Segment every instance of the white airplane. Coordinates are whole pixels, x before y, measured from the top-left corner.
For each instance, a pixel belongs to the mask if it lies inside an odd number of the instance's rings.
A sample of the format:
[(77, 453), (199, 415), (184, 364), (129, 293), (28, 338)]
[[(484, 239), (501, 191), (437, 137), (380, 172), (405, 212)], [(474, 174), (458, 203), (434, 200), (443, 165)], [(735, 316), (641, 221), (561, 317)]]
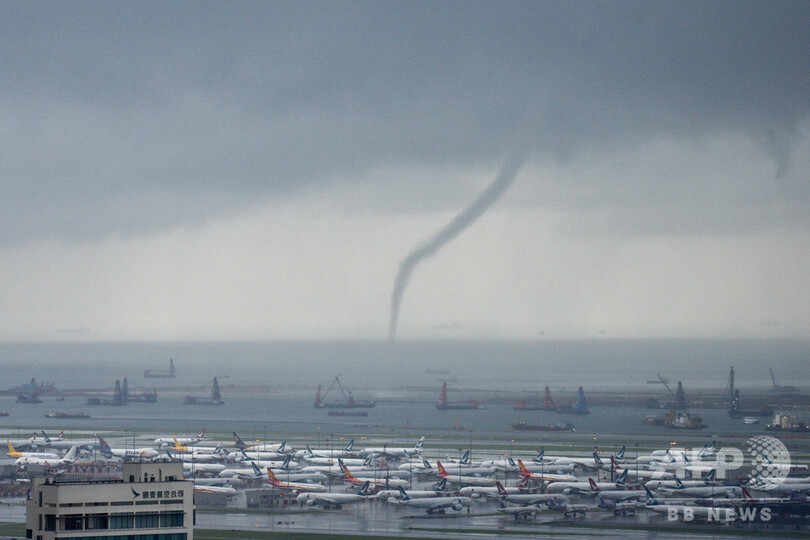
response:
[(179, 438), (174, 436), (166, 437), (161, 437), (154, 440), (154, 444), (160, 446), (160, 447), (178, 444), (185, 446), (195, 445), (201, 442), (205, 439), (205, 428), (203, 428), (196, 436), (192, 437)]
[(277, 443), (270, 443), (259, 441), (255, 444), (249, 445), (243, 441), (239, 435), (233, 431), (234, 445), (239, 450), (258, 450), (270, 452), (285, 453), (294, 453), (294, 449), (285, 442)]
[(446, 478), (449, 483), (464, 485), (491, 486), (494, 486), (496, 481), (494, 478), (476, 476), (462, 475), (458, 474), (452, 475), (446, 471), (444, 467), (440, 461), (437, 461), (438, 475), (443, 478)]
[(57, 466), (73, 464), (76, 461), (77, 447), (73, 446), (62, 458), (57, 457), (56, 459), (50, 458), (45, 458), (33, 456), (24, 456), (20, 457), (15, 461), (15, 465), (30, 465), (34, 464), (39, 465)]
[(305, 445), (305, 449), (297, 451), (295, 454), (296, 458), (309, 460), (309, 458), (337, 458), (348, 457), (354, 455), (352, 450), (354, 443), (354, 439), (351, 439), (344, 449), (319, 449), (313, 450), (309, 445)]
[(471, 466), (455, 464), (443, 464), (443, 467), (446, 472), (452, 475), (456, 475), (460, 474), (478, 476), (490, 476), (495, 472), (494, 468), (486, 466)]
[(300, 492), (327, 492), (327, 487), (321, 484), (305, 483), (281, 482), (275, 475), (270, 467), (267, 468), (269, 482), (275, 487)]
[(613, 501), (627, 501), (635, 499), (636, 500), (646, 498), (645, 492), (639, 489), (606, 489), (599, 487), (593, 479), (589, 479), (591, 487), (591, 494), (600, 497), (601, 499)]
[[(267, 473), (263, 473), (258, 467), (255, 462), (250, 462), (253, 468), (226, 469), (219, 473), (220, 478), (237, 478), (241, 480), (254, 480), (269, 479)], [(329, 478), (321, 472), (287, 471), (282, 469), (279, 473), (282, 477), (288, 481), (323, 482)]]
[(546, 503), (548, 508), (554, 511), (561, 512), (566, 516), (576, 517), (577, 513), (584, 515), (587, 512), (593, 509), (593, 507), (581, 504), (559, 503), (552, 499)]
[(616, 482), (594, 482), (592, 478), (589, 478), (588, 481), (568, 481), (552, 482), (548, 487), (548, 491), (552, 493), (570, 493), (593, 494), (593, 488), (611, 490), (621, 489), (625, 483), (627, 475), (623, 472), (619, 477)]
[(408, 458), (412, 456), (419, 455), (423, 452), (424, 436), (422, 436), (416, 444), (411, 448), (381, 446), (383, 447), (372, 447), (364, 448), (361, 452), (361, 454), (366, 455), (376, 454), (388, 457), (401, 458)]
[(310, 507), (320, 505), (326, 508), (332, 508), (341, 509), (343, 504), (357, 503), (369, 497), (369, 483), (365, 483), (356, 494), (350, 493), (315, 493), (309, 492), (300, 494), (295, 498), (299, 504), (303, 504)]
[(391, 488), (406, 487), (409, 485), (409, 481), (400, 478), (384, 477), (371, 478), (359, 477), (355, 477), (345, 465), (341, 464), (343, 472), (345, 476), (344, 481), (356, 485), (363, 485), (368, 484), (372, 486), (379, 487), (387, 489)]
[(670, 480), (674, 481), (675, 473), (664, 470), (654, 470), (646, 468), (640, 468), (637, 464), (634, 468), (632, 465), (622, 464), (612, 461), (615, 472), (627, 472), (627, 476), (637, 480), (642, 479), (661, 481), (666, 480)]
[(635, 514), (637, 509), (643, 506), (643, 503), (639, 503), (638, 501), (610, 501), (600, 497), (600, 502), (599, 507), (613, 512), (616, 515), (622, 515)]
[(372, 462), (371, 458), (338, 458), (316, 457), (304, 457), (306, 462), (311, 465), (329, 466), (338, 465), (338, 459), (342, 460), (344, 464), (355, 467), (356, 466), (362, 467), (363, 466), (370, 466)]
[(161, 454), (157, 449), (150, 447), (146, 447), (130, 449), (113, 449), (103, 438), (99, 437), (101, 447), (100, 450), (104, 455), (118, 457), (126, 460), (129, 459), (152, 459), (157, 457)]
[(463, 508), (472, 506), (472, 501), (469, 497), (457, 496), (445, 497), (439, 496), (416, 498), (411, 498), (404, 489), (400, 486), (400, 499), (396, 499), (390, 502), (416, 508), (425, 509), (429, 515), (435, 513), (444, 514), (446, 509), (452, 509), (460, 512)]
[(409, 461), (400, 465), (398, 468), (405, 471), (409, 471), (414, 474), (426, 474), (431, 473), (435, 470), (426, 459), (422, 458), (421, 460), (417, 460)]
[[(483, 497), (490, 499), (494, 499), (499, 498), (501, 491), (497, 486), (466, 486), (459, 489), (458, 493), (464, 496), (468, 496), (473, 499), (477, 499)], [(523, 477), (517, 486), (506, 487), (502, 485), (502, 490), (509, 494), (530, 493), (528, 485), (529, 481), (528, 477)]]
[(200, 473), (219, 474), (225, 469), (225, 465), (217, 463), (194, 463), (183, 461), (182, 465), (184, 472), (189, 474), (196, 473)]
[(221, 486), (205, 485), (194, 485), (194, 492), (201, 493), (223, 493), (229, 496), (233, 496), (237, 494), (237, 490), (232, 487)]
[(742, 496), (742, 490), (737, 486), (700, 486), (686, 487), (679, 478), (675, 478), (676, 487), (672, 488), (661, 487), (659, 491), (666, 493), (689, 497), (725, 497), (729, 498)]
[[(715, 482), (716, 471), (712, 470), (706, 477), (704, 480), (680, 480), (681, 484), (686, 487), (698, 487), (710, 485)], [(670, 480), (651, 480), (645, 483), (644, 486), (651, 490), (657, 490), (661, 488), (676, 488), (678, 485), (674, 478)]]
[(788, 495), (796, 493), (810, 493), (810, 483), (800, 482), (789, 482), (787, 483), (783, 483), (773, 486), (752, 486), (758, 490), (770, 494)]
[[(532, 472), (549, 473), (555, 474), (572, 473), (575, 471), (575, 464), (570, 462), (559, 462), (551, 460), (545, 460), (542, 455), (544, 451), (541, 450), (535, 458), (528, 462), (523, 462), (526, 469)], [(510, 472), (519, 470), (519, 468), (512, 458), (507, 458), (507, 465), (502, 467), (496, 466), (496, 470), (502, 470)]]
[(520, 459), (517, 459), (520, 474), (525, 477), (529, 477), (531, 480), (535, 480), (555, 483), (562, 482), (573, 482), (577, 481), (577, 477), (573, 475), (569, 474), (539, 473), (530, 471)]
[(38, 452), (20, 451), (15, 449), (10, 440), (7, 440), (9, 451), (6, 455), (16, 458), (29, 457), (52, 459), (59, 459), (59, 455), (55, 453), (49, 452)]
[(495, 483), (498, 491), (498, 498), (503, 501), (525, 505), (534, 505), (545, 504), (550, 500), (557, 500), (561, 501), (565, 499), (565, 497), (558, 494), (542, 493), (509, 493), (499, 481)]
[[(446, 485), (446, 479), (442, 479), (435, 487), (433, 490), (409, 490), (408, 494), (412, 499), (430, 497), (437, 497), (448, 493)], [(387, 502), (401, 498), (401, 494), (399, 489), (390, 489), (386, 490), (380, 490), (375, 494), (375, 498)]]
[(543, 510), (538, 505), (528, 505), (530, 506), (519, 505), (507, 506), (502, 498), (499, 501), (499, 506), (496, 510), (501, 513), (513, 515), (516, 521), (522, 520), (527, 521), (530, 517), (534, 517)]

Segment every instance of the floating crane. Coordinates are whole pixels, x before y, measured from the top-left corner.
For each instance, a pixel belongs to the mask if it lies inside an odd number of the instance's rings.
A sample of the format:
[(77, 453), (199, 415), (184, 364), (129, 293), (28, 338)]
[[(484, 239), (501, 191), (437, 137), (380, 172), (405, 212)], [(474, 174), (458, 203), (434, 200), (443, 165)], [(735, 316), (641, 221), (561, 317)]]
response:
[(772, 381), (773, 387), (768, 391), (778, 393), (799, 393), (800, 391), (798, 387), (791, 385), (778, 385), (772, 368), (769, 368)]
[[(365, 401), (355, 401), (352, 395), (351, 391), (346, 391), (339, 380), (340, 372), (332, 382), (325, 392), (321, 394), (322, 385), (319, 385), (316, 394), (314, 405), (315, 408), (372, 408), (376, 405), (374, 401), (369, 400)], [(326, 403), (323, 401), (336, 384), (340, 390), (344, 398), (345, 402), (338, 402)]]

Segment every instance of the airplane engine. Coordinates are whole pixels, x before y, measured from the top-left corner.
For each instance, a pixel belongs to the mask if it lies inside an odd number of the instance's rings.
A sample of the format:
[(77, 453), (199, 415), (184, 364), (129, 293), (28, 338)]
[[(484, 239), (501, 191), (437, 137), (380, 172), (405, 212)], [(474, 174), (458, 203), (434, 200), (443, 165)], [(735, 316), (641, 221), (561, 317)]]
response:
[(455, 502), (452, 506), (453, 510), (457, 511), (461, 511), (463, 508), (463, 507), (459, 502)]
[(305, 503), (306, 505), (311, 507), (314, 506), (315, 506), (316, 502), (315, 500), (311, 499), (307, 499)]
[(475, 492), (470, 495), (470, 498), (474, 499), (478, 499), (482, 497), (482, 494), (478, 492)]

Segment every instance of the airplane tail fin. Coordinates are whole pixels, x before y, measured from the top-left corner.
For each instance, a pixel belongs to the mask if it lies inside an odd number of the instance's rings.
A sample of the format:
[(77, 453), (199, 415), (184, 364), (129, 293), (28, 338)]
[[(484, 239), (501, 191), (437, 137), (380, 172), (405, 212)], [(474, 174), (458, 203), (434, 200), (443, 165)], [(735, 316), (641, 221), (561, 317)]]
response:
[(422, 462), (423, 466), (426, 470), (432, 470), (432, 467), (428, 461), (424, 458), (422, 458)]
[(617, 453), (616, 456), (617, 459), (620, 460), (624, 459), (625, 452), (626, 450), (626, 446), (623, 445)]
[(278, 452), (279, 453), (284, 453), (286, 452), (287, 442), (283, 440), (279, 447)]
[(305, 447), (308, 455), (310, 456), (314, 456), (314, 453), (309, 445), (310, 444), (306, 444)]
[(532, 460), (539, 463), (543, 461), (543, 458), (545, 450), (544, 448), (539, 450), (537, 456)]
[(41, 434), (42, 432), (44, 442), (47, 444), (51, 443), (51, 440), (44, 430), (41, 430)]
[(749, 501), (753, 500), (753, 498), (750, 494), (746, 487), (741, 487), (742, 492), (744, 500)]
[(110, 446), (107, 442), (106, 440), (99, 436), (99, 442), (101, 447), (101, 451), (104, 453), (109, 455), (112, 454), (112, 450)]
[(611, 462), (613, 466), (616, 470), (623, 470), (623, 469), (619, 463), (615, 460), (613, 456), (611, 456)]
[(351, 452), (354, 444), (354, 439), (351, 439), (347, 445), (346, 445), (345, 449), (347, 452)]
[(603, 466), (603, 462), (599, 456), (597, 451), (594, 451), (593, 454), (593, 458), (596, 465), (600, 467)]
[(63, 438), (64, 432), (65, 431), (61, 430), (57, 438), (61, 440)]
[(369, 493), (370, 483), (369, 481), (365, 481), (361, 488), (358, 492), (359, 495), (363, 496), (367, 496), (371, 493)]
[(371, 454), (364, 459), (363, 464), (365, 466), (370, 466), (372, 465), (372, 461), (373, 459)]
[(445, 478), (450, 476), (449, 474), (443, 466), (440, 461), (437, 460), (437, 467), (439, 472), (439, 476), (445, 477)]
[(288, 468), (291, 461), (292, 460), (292, 456), (288, 454), (285, 458), (282, 463), (281, 468), (284, 469)]
[(267, 467), (268, 477), (268, 481), (274, 485), (279, 486), (280, 482), (275, 475), (272, 470), (271, 467)]
[(647, 496), (647, 503), (653, 505), (657, 504), (657, 500), (653, 494), (647, 486), (643, 486)]
[(463, 455), (459, 462), (461, 464), (469, 464), (471, 461), (470, 455), (470, 451), (468, 449)]
[(530, 476), (531, 472), (527, 469), (525, 465), (521, 459), (518, 459), (517, 462), (518, 462), (519, 470), (520, 474), (524, 476)]
[(256, 463), (257, 462), (251, 461), (251, 465), (253, 469), (254, 473), (257, 477), (260, 477), (261, 475), (261, 471)]
[(588, 479), (591, 490), (597, 493), (601, 490), (600, 489), (595, 482), (593, 478), (590, 478)]
[(714, 482), (716, 477), (716, 469), (712, 469), (707, 475), (706, 477), (706, 481), (709, 482)]
[(501, 481), (496, 481), (496, 485), (499, 496), (504, 497), (506, 497), (508, 494), (504, 487), (500, 482)]
[(338, 460), (340, 468), (348, 479), (353, 479), (355, 478), (348, 468), (343, 462), (340, 458)]
[(205, 427), (203, 427), (201, 431), (198, 434), (196, 438), (200, 440), (204, 439), (205, 435)]
[(681, 480), (676, 476), (675, 478), (675, 482), (677, 489), (682, 489), (685, 487)]
[(628, 474), (628, 470), (625, 469), (620, 475), (617, 480), (616, 482), (617, 486), (624, 486), (626, 483)]
[(62, 459), (66, 462), (70, 462), (74, 461), (76, 456), (77, 450), (77, 446), (73, 445), (67, 453)]
[(529, 476), (523, 476), (523, 477), (518, 484), (518, 488), (522, 490), (528, 488), (529, 484)]
[(439, 482), (437, 484), (435, 490), (439, 491), (443, 491), (447, 489), (447, 478), (441, 478)]
[(423, 450), (423, 445), (426, 437), (422, 436), (413, 448), (419, 451)]
[(233, 432), (234, 443), (236, 447), (236, 448), (243, 449), (247, 447), (246, 443), (242, 440), (240, 436), (235, 432)]
[(403, 488), (404, 487), (399, 486), (398, 489), (401, 496), (401, 500), (406, 501), (410, 500), (411, 499), (408, 495)]
[(14, 457), (19, 457), (21, 454), (16, 450), (14, 448), (10, 440), (7, 440), (9, 451), (7, 455)]

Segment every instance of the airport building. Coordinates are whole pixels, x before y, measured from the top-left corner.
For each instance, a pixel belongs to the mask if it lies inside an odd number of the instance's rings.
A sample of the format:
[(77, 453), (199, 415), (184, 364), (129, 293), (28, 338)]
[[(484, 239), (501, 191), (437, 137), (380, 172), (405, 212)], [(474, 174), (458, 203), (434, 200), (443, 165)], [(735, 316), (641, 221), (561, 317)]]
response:
[(160, 462), (156, 463), (123, 463), (122, 477), (112, 480), (64, 480), (54, 477), (34, 478), (30, 497), (26, 503), (26, 537), (38, 540), (70, 539), (75, 540), (193, 540), (194, 508), (192, 482), (184, 479), (182, 465), (178, 462)]

